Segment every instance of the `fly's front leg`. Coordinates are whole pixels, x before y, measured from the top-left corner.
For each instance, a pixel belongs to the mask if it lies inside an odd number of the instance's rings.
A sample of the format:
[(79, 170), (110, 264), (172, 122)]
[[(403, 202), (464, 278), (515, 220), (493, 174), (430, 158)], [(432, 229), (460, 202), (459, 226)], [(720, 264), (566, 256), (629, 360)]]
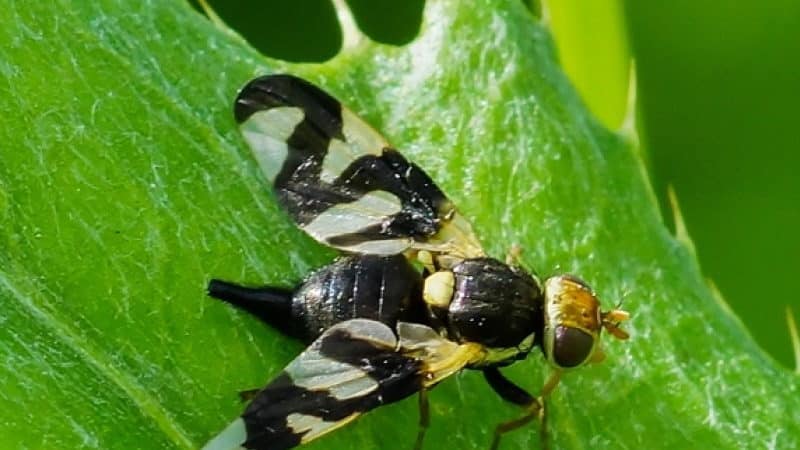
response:
[[(525, 413), (519, 418), (504, 422), (498, 425), (495, 429), (493, 440), (490, 447), (490, 450), (497, 450), (501, 439), (504, 434), (529, 424), (535, 418), (539, 420), (542, 425), (544, 422), (544, 417), (545, 411), (543, 399), (534, 398), (534, 402), (524, 408)], [(542, 434), (542, 439), (544, 442), (544, 434)], [(541, 432), (544, 433), (543, 426)]]
[(551, 374), (543, 387), (541, 395), (542, 398), (549, 396), (558, 384), (560, 381), (562, 372), (559, 370), (554, 370)]
[(545, 384), (540, 397), (535, 397), (503, 376), (497, 368), (484, 369), (485, 378), (490, 385), (502, 398), (523, 408), (523, 415), (515, 419), (499, 424), (495, 429), (493, 440), (490, 447), (491, 450), (497, 450), (502, 436), (507, 433), (526, 425), (535, 419), (539, 420), (543, 445), (546, 449), (545, 410), (544, 398), (548, 396), (557, 385), (560, 379), (560, 371), (553, 372)]
[(484, 377), (493, 390), (505, 400), (519, 406), (525, 407), (536, 401), (536, 398), (523, 389), (506, 378), (496, 367), (483, 369)]

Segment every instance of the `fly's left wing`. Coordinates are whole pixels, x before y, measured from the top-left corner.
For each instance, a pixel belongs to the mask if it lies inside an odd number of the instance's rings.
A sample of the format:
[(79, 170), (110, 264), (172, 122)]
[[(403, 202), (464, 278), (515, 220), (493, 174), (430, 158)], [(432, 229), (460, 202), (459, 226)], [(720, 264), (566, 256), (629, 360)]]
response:
[(282, 206), (302, 229), (322, 243), (338, 249), (354, 253), (388, 255), (401, 253), (410, 249), (421, 249), (463, 257), (481, 257), (484, 253), (469, 224), (424, 171), (408, 161), (377, 132), (321, 89), (297, 77), (283, 74), (264, 76), (253, 80), (244, 87), (236, 99), (234, 113), (243, 134), (267, 179), (271, 182)]
[(421, 324), (399, 323), (397, 328), (399, 339), (389, 327), (379, 322), (365, 319), (353, 319), (336, 325), (322, 335), (291, 363), (256, 396), (241, 416), (205, 446), (204, 450), (254, 449), (261, 450), (287, 449), (310, 441), (346, 424), (365, 412), (379, 406), (400, 400), (424, 388), (430, 387), (474, 361), (479, 360), (483, 354), (482, 348), (476, 344), (459, 344), (442, 338), (432, 329)]

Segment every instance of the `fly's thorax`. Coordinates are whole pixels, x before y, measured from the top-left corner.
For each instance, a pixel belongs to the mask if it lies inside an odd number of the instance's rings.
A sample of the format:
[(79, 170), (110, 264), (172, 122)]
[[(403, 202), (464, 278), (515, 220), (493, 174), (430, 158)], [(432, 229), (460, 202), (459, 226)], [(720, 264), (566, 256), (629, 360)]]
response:
[(510, 266), (492, 258), (474, 258), (464, 260), (452, 268), (452, 298), (447, 307), (447, 327), (449, 336), (456, 341), (477, 343), (487, 348), (487, 363), (497, 364), (522, 358), (528, 353), (533, 345), (534, 338), (543, 327), (542, 292), (538, 281), (522, 269)]
[(598, 350), (601, 330), (603, 326), (599, 301), (590, 287), (579, 278), (569, 275), (550, 277), (545, 283), (545, 321), (543, 345), (544, 353), (551, 364), (560, 369), (569, 369), (578, 367), (593, 360), (594, 353)]

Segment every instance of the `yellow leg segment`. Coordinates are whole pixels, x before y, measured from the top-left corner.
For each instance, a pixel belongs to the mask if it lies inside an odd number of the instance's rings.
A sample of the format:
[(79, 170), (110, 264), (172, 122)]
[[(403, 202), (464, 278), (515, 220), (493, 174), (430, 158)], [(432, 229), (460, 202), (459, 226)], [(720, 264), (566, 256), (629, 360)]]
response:
[(531, 404), (524, 406), (524, 414), (518, 418), (499, 424), (495, 429), (493, 440), (489, 450), (497, 450), (501, 439), (503, 435), (526, 425), (535, 419), (538, 419), (540, 424), (540, 434), (542, 438), (542, 447), (547, 448), (545, 423), (546, 417), (545, 412), (545, 400), (552, 392), (559, 383), (561, 376), (561, 371), (556, 370), (550, 375), (542, 389), (540, 397), (537, 397)]

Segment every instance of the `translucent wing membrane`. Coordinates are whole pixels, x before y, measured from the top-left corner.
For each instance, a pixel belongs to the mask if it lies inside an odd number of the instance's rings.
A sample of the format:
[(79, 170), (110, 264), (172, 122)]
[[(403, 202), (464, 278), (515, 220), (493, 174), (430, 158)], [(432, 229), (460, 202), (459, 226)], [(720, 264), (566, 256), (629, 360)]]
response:
[(450, 253), (465, 257), (482, 256), (483, 252), (469, 225), (425, 172), (391, 148), (383, 137), (329, 95), (310, 83), (289, 75), (269, 75), (251, 81), (240, 93), (235, 104), (235, 117), (264, 174), (273, 185), (281, 204), (301, 228), (322, 243), (348, 252), (388, 255), (414, 248)]
[(442, 338), (430, 328), (423, 325), (404, 323), (398, 324), (399, 340), (389, 327), (379, 322), (365, 319), (354, 319), (339, 324), (328, 330), (290, 364), (258, 394), (242, 415), (206, 446), (204, 450), (217, 450), (242, 448), (264, 450), (286, 449), (308, 442), (351, 421), (363, 413), (381, 405), (397, 401), (434, 384), (480, 357), (480, 347), (470, 344), (460, 345)]

